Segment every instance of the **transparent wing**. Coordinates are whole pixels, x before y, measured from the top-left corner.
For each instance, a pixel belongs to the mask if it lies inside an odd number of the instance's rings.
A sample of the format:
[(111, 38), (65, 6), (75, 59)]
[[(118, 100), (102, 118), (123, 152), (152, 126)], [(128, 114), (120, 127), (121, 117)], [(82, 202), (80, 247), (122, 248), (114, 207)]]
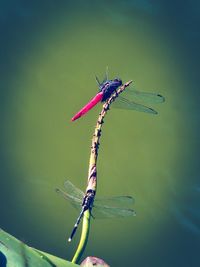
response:
[(132, 87), (128, 87), (123, 93), (123, 97), (129, 100), (138, 102), (142, 102), (148, 104), (156, 104), (161, 103), (165, 101), (165, 99), (162, 95), (155, 93), (141, 92), (136, 90)]
[(56, 192), (62, 196), (64, 198), (69, 201), (69, 202), (73, 207), (79, 211), (81, 210), (82, 204), (82, 199), (74, 197), (73, 195), (67, 193), (61, 189), (57, 188), (56, 187)]
[[(111, 218), (122, 217), (133, 216), (135, 215), (135, 211), (126, 207), (130, 206), (129, 205), (133, 204), (134, 200), (131, 196), (116, 196), (118, 197), (106, 198), (100, 198), (95, 200), (92, 210), (92, 215), (96, 218)], [(56, 192), (58, 193), (64, 198), (69, 201), (71, 205), (79, 211), (81, 210), (83, 197), (84, 197), (84, 193), (79, 189), (74, 186), (69, 180), (64, 183), (65, 191), (59, 188), (56, 188)]]
[(117, 197), (105, 198), (98, 198), (94, 200), (94, 206), (93, 204), (92, 214), (94, 217), (95, 218), (111, 218), (124, 217), (133, 216), (135, 215), (135, 211), (133, 209), (127, 208), (134, 203), (134, 199), (130, 196), (115, 196)]
[(118, 108), (131, 110), (135, 110), (137, 111), (149, 113), (154, 114), (158, 114), (156, 113), (158, 112), (153, 109), (149, 107), (130, 101), (127, 99), (123, 97), (119, 96), (112, 104), (113, 107)]
[(126, 208), (134, 203), (134, 199), (130, 196), (115, 196), (117, 197), (103, 198), (98, 198), (94, 200), (94, 205), (96, 208), (104, 206), (117, 207), (117, 208), (126, 207)]
[(84, 193), (79, 189), (72, 184), (69, 180), (68, 180), (64, 182), (65, 192), (70, 195), (76, 198), (81, 200), (81, 202), (84, 196)]
[(114, 207), (102, 206), (95, 207), (95, 204), (92, 210), (92, 213), (93, 217), (98, 219), (109, 218), (118, 218), (134, 216), (136, 215), (135, 211), (133, 209), (119, 208)]

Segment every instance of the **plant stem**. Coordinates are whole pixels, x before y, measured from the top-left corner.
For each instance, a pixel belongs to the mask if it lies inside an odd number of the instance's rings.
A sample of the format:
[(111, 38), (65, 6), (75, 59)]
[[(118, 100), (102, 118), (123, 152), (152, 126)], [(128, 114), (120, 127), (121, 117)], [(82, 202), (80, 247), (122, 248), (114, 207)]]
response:
[(80, 239), (78, 247), (76, 251), (72, 260), (72, 263), (78, 263), (84, 251), (87, 244), (87, 241), (89, 236), (90, 220), (90, 211), (88, 210), (87, 209), (84, 213), (82, 228), (81, 238)]
[[(117, 98), (119, 94), (123, 92), (132, 82), (133, 81), (128, 81), (119, 88), (111, 96), (105, 103), (103, 106), (102, 110), (99, 114), (95, 128), (92, 140), (91, 150), (89, 163), (88, 178), (87, 188), (86, 191), (87, 193), (87, 190), (94, 190), (96, 193), (97, 185), (97, 161), (99, 145), (99, 141), (101, 136), (101, 131), (102, 125), (104, 122), (105, 115), (106, 115), (111, 103)], [(90, 223), (90, 219), (91, 215), (90, 210), (86, 210), (84, 213), (82, 227), (82, 231), (80, 241), (78, 247), (72, 260), (73, 263), (77, 263), (80, 259), (86, 247), (89, 235)]]

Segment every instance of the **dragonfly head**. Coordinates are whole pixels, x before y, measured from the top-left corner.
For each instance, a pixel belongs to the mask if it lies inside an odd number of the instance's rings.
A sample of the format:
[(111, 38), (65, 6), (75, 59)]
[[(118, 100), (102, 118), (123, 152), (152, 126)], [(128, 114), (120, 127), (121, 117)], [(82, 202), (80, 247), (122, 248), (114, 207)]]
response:
[(122, 84), (122, 80), (120, 78), (116, 78), (112, 81), (117, 85), (115, 86), (121, 86)]

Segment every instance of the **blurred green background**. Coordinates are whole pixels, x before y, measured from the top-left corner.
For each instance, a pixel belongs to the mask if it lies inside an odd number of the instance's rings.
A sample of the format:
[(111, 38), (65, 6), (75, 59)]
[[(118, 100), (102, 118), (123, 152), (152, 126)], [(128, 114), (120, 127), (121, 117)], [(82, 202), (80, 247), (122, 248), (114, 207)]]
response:
[(80, 237), (80, 228), (71, 244), (66, 243), (77, 216), (76, 211), (65, 201), (55, 193), (55, 187), (62, 187), (64, 180), (69, 179), (78, 187), (84, 190), (86, 185), (91, 139), (100, 106), (95, 107), (88, 115), (73, 123), (69, 120), (97, 91), (94, 75), (104, 77), (105, 67), (109, 66), (110, 78), (121, 77), (124, 82), (133, 79), (137, 89), (152, 92), (158, 92), (166, 97), (166, 103), (154, 107), (160, 114), (156, 116), (136, 112), (114, 109), (108, 114), (103, 129), (98, 164), (98, 196), (133, 195), (135, 199), (134, 207), (137, 213), (137, 217), (126, 219), (93, 221), (88, 245), (84, 256), (92, 255), (102, 258), (112, 266), (119, 267), (127, 265), (139, 267), (162, 266), (199, 266), (200, 226), (199, 130), (199, 68), (197, 59), (199, 55), (199, 5), (197, 1), (152, 1), (77, 1), (8, 1), (2, 0), (0, 4), (1, 39), (0, 48), (0, 76), (1, 144), (0, 195), (1, 227), (29, 245), (67, 259), (72, 257)]

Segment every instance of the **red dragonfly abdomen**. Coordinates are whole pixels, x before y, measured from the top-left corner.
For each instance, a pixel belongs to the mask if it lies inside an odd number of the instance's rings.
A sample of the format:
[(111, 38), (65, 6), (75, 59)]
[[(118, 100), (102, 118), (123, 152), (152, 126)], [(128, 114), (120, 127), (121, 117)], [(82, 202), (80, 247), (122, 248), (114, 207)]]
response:
[(85, 105), (71, 120), (74, 121), (79, 118), (83, 116), (85, 114), (91, 109), (98, 103), (101, 101), (102, 101), (103, 96), (103, 92), (99, 92), (95, 97), (90, 100), (90, 102)]

